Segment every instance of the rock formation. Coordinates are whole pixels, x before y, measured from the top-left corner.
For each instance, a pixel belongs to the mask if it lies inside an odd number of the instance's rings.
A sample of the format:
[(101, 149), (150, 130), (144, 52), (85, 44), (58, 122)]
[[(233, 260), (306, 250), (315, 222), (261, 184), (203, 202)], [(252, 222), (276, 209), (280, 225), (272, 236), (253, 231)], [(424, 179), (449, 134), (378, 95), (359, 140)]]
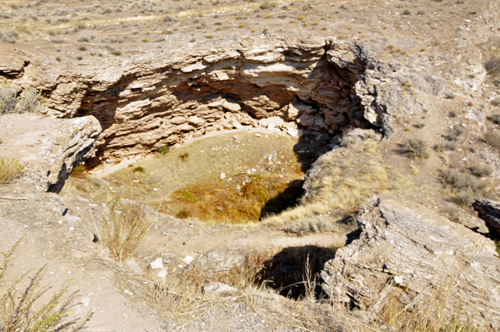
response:
[(411, 311), (418, 306), (428, 305), (429, 301), (442, 301), (446, 306), (444, 313), (448, 318), (457, 312), (457, 306), (464, 304), (459, 315), (463, 320), (469, 319), (472, 325), (495, 330), (500, 329), (500, 278), (499, 259), (492, 241), (460, 225), (447, 220), (424, 206), (410, 202), (404, 202), (386, 199), (364, 209), (356, 218), (361, 230), (359, 237), (338, 251), (335, 258), (327, 262), (321, 276), (323, 280), (322, 290), (333, 303), (339, 303), (351, 308), (357, 307), (378, 314), (383, 310), (383, 306), (391, 297), (396, 299)]
[[(181, 56), (166, 56), (162, 59), (140, 59), (114, 64), (109, 67), (79, 68), (71, 73), (53, 66), (50, 73), (42, 69), (29, 68), (21, 79), (12, 80), (13, 85), (19, 88), (30, 85), (43, 90), (48, 102), (46, 113), (54, 117), (65, 118), (94, 115), (104, 128), (97, 144), (99, 159), (120, 158), (129, 155), (147, 153), (159, 146), (174, 144), (191, 135), (199, 135), (213, 131), (251, 126), (270, 126), (258, 120), (279, 116), (284, 122), (274, 127), (295, 134), (298, 127), (333, 135), (352, 127), (381, 128), (386, 135), (390, 134), (392, 117), (399, 112), (409, 113), (420, 112), (426, 98), (417, 98), (419, 90), (426, 94), (437, 94), (435, 87), (443, 84), (425, 73), (407, 72), (400, 65), (383, 63), (377, 60), (360, 44), (320, 38), (305, 40), (250, 38), (222, 49), (189, 51)], [(414, 84), (411, 93), (400, 93), (402, 81)]]
[(18, 159), (25, 167), (23, 181), (27, 182), (25, 187), (32, 187), (41, 191), (58, 192), (62, 189), (64, 183), (76, 165), (95, 155), (95, 143), (101, 131), (101, 127), (98, 121), (92, 116), (70, 119), (58, 119), (26, 114), (8, 114), (2, 116), (2, 121), (0, 125), (0, 136), (3, 142), (0, 146), (0, 155)]

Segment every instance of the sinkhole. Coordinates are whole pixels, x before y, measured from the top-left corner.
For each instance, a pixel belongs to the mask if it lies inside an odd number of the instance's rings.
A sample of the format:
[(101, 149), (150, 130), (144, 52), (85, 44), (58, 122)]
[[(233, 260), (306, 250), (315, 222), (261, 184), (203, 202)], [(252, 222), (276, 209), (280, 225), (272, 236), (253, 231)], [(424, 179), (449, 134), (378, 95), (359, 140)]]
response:
[[(375, 128), (373, 118), (369, 122), (357, 88), (368, 66), (358, 46), (348, 47), (326, 40), (315, 44), (299, 43), (245, 48), (197, 57), (160, 66), (138, 67), (105, 84), (85, 83), (75, 116), (94, 115), (104, 128), (96, 144), (96, 155), (77, 169), (64, 188), (85, 197), (105, 201), (118, 197), (124, 197), (139, 201), (161, 211), (180, 218), (193, 217), (208, 221), (239, 222), (256, 221), (294, 206), (299, 202), (305, 174), (318, 157), (335, 146), (345, 131), (354, 128)], [(101, 169), (117, 163), (128, 166), (104, 176), (94, 176)]]

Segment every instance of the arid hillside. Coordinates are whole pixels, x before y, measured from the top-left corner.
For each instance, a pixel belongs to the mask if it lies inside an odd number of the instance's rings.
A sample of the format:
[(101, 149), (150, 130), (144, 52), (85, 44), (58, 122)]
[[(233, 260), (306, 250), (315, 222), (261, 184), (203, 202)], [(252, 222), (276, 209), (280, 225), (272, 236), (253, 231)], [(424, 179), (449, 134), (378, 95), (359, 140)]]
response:
[(0, 230), (0, 331), (498, 331), (500, 324), (500, 3), (485, 0), (291, 1), (246, 0), (44, 1), (0, 1)]

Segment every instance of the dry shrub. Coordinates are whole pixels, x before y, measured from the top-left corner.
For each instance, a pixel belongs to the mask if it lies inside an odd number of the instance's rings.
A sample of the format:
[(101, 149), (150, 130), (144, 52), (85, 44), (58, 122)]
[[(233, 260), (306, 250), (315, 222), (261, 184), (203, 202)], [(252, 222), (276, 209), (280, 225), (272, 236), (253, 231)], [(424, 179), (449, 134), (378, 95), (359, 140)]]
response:
[(15, 111), (16, 105), (18, 101), (17, 93), (12, 89), (11, 89), (9, 84), (7, 83), (0, 83), (0, 115), (4, 113), (11, 113)]
[(476, 177), (466, 173), (461, 172), (455, 169), (445, 169), (440, 171), (439, 178), (445, 187), (453, 202), (461, 206), (466, 207), (470, 206), (475, 196), (481, 196), (486, 194), (487, 182), (479, 180)]
[(417, 138), (409, 138), (403, 142), (400, 146), (401, 146), (401, 152), (407, 156), (412, 159), (428, 159), (429, 155), (427, 144), (424, 140)]
[(500, 58), (498, 57), (492, 57), (492, 58), (488, 60), (485, 64), (485, 68), (488, 74), (494, 78), (499, 76), (500, 74)]
[(24, 168), (16, 159), (0, 158), (0, 184), (3, 184), (8, 182), (13, 179), (18, 175), (21, 173)]
[(136, 249), (140, 246), (145, 235), (152, 226), (154, 222), (154, 218), (144, 205), (123, 199), (111, 202), (108, 206), (108, 213), (103, 219), (103, 236), (102, 241), (109, 249), (111, 254), (117, 261), (121, 262), (132, 255)]
[(266, 219), (267, 223), (280, 224), (292, 220), (302, 218), (316, 214), (322, 214), (334, 210), (339, 210), (346, 215), (356, 210), (361, 202), (370, 197), (385, 192), (397, 192), (402, 183), (402, 177), (396, 172), (390, 169), (384, 162), (383, 158), (377, 150), (377, 145), (375, 141), (369, 139), (365, 141), (351, 144), (349, 148), (339, 148), (328, 153), (319, 158), (315, 165), (318, 173), (313, 179), (309, 179), (308, 192), (301, 200), (301, 204), (278, 215), (272, 216)]
[(29, 87), (25, 88), (22, 94), (18, 96), (16, 91), (10, 87), (9, 83), (0, 83), (0, 115), (4, 113), (15, 113), (13, 112), (21, 113), (25, 112), (34, 113), (39, 113), (43, 109), (44, 105), (41, 98), (41, 92), (33, 88)]
[(456, 150), (456, 143), (452, 141), (445, 141), (447, 142), (442, 142), (435, 145), (434, 148), (437, 152), (449, 151), (453, 151)]
[(331, 222), (321, 219), (304, 219), (306, 220), (301, 220), (297, 222), (289, 227), (285, 229), (285, 232), (299, 236), (304, 236), (310, 234), (320, 233), (327, 232), (331, 232), (334, 230), (333, 225)]
[(495, 148), (500, 151), (500, 133), (494, 132), (487, 132), (481, 140), (482, 141)]
[(482, 177), (489, 176), (492, 174), (493, 170), (491, 166), (480, 164), (474, 164), (476, 165), (469, 166), (469, 169), (472, 174), (478, 177)]
[[(50, 286), (42, 286), (41, 284), (46, 267), (41, 267), (31, 277), (29, 271), (19, 277), (9, 285), (5, 292), (0, 296), (0, 331), (4, 332), (25, 331), (35, 332), (52, 331), (79, 331), (83, 329), (85, 324), (91, 319), (92, 313), (92, 309), (81, 319), (68, 319), (68, 315), (75, 304), (77, 296), (77, 292), (68, 294), (68, 289), (71, 285), (70, 281), (66, 280), (60, 289), (55, 292), (46, 303), (39, 303), (41, 296), (49, 292), (51, 288)], [(20, 238), (7, 253), (0, 253), (4, 256), (0, 263), (0, 283), (4, 277), (12, 257), (18, 246), (23, 238)]]
[(460, 137), (465, 131), (466, 130), (462, 127), (457, 127), (453, 129), (450, 132), (444, 136), (448, 141), (458, 141)]
[[(488, 119), (498, 125), (500, 125), (500, 113), (495, 113), (489, 116), (488, 115)], [(500, 106), (500, 98), (498, 98), (499, 101), (498, 106)]]

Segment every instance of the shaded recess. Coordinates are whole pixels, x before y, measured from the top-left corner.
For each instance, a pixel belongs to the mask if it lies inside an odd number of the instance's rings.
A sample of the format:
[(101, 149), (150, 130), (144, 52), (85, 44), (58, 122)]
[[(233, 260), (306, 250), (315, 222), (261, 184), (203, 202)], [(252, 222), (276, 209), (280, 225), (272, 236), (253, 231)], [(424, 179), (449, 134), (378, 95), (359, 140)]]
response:
[(318, 276), (327, 261), (335, 257), (336, 248), (327, 248), (315, 246), (305, 246), (301, 247), (287, 247), (264, 263), (264, 267), (256, 276), (255, 283), (259, 285), (264, 284), (278, 291), (280, 295), (295, 299), (299, 299), (309, 295), (318, 296), (321, 289), (318, 283)]

